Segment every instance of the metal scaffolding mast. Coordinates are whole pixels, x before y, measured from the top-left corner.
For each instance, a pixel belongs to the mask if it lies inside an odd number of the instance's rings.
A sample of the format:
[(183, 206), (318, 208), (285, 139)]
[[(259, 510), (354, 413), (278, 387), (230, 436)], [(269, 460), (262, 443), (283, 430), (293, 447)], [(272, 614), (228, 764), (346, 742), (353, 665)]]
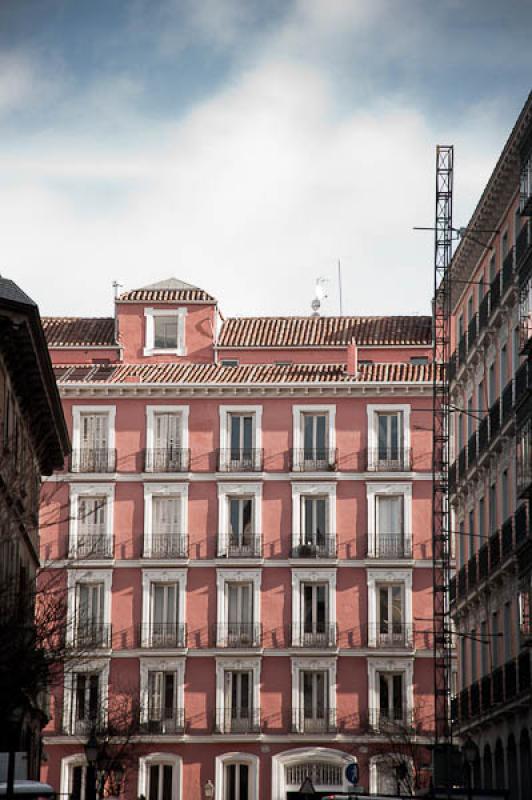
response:
[[(449, 587), (451, 575), (451, 534), (449, 521), (448, 474), (450, 453), (449, 432), (449, 414), (450, 404), (448, 376), (447, 372), (450, 353), (450, 337), (451, 295), (450, 266), (452, 255), (452, 204), (454, 151), (452, 146), (436, 146), (436, 182), (433, 327), (433, 360), (434, 364), (432, 430), (433, 459), (432, 504), (433, 594), (434, 645), (435, 743), (451, 749), (452, 737), (450, 702), (452, 655), (452, 642), (449, 597)], [(450, 785), (450, 756), (446, 760), (447, 785)]]

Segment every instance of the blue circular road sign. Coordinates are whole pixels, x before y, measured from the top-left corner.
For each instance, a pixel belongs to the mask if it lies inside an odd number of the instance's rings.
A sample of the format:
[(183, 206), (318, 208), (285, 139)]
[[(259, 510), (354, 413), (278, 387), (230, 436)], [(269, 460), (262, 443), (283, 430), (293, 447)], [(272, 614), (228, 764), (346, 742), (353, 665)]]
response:
[(357, 763), (351, 763), (346, 767), (345, 774), (347, 781), (354, 785), (358, 784), (359, 776), (359, 767)]

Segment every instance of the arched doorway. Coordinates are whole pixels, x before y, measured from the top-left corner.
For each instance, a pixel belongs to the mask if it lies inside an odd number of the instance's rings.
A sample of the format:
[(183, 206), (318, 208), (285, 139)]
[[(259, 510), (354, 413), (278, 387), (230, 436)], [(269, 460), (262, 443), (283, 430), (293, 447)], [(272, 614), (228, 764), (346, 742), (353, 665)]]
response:
[(521, 782), (520, 796), (521, 800), (529, 800), (531, 794), (532, 788), (531, 771), (532, 767), (530, 749), (530, 738), (528, 730), (524, 729), (521, 733), (519, 745), (520, 767), (520, 784)]
[(517, 764), (517, 749), (515, 739), (512, 733), (510, 735), (507, 744), (507, 764), (508, 786), (510, 798), (518, 798), (518, 790), (519, 780)]
[(482, 777), (481, 760), (480, 753), (477, 748), (476, 755), (473, 764), (472, 768), (473, 788), (482, 788)]
[(484, 746), (483, 763), (483, 788), (488, 789), (493, 789), (493, 781), (492, 760), (491, 749), (488, 743)]
[(494, 755), (495, 779), (495, 789), (504, 789), (505, 787), (504, 751), (503, 745), (501, 740), (497, 738)]
[(278, 753), (272, 757), (272, 800), (288, 800), (292, 794), (298, 791), (306, 777), (310, 778), (319, 798), (321, 793), (328, 794), (336, 792), (347, 793), (349, 786), (345, 773), (346, 768), (349, 764), (357, 761), (356, 757), (342, 751), (325, 747), (313, 747), (311, 748), (298, 748)]

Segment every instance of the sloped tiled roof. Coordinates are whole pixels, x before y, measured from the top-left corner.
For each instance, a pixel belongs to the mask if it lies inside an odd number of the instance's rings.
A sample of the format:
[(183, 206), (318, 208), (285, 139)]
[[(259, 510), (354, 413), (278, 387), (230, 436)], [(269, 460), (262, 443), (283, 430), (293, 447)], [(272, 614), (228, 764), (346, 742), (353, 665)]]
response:
[(343, 317), (324, 317), (246, 317), (228, 318), (223, 324), (218, 343), (220, 347), (340, 347), (348, 345), (353, 339), (360, 345), (430, 345), (432, 336), (430, 316)]
[(198, 385), (232, 385), (318, 383), (336, 384), (356, 382), (398, 383), (427, 383), (432, 381), (433, 371), (431, 364), (390, 363), (362, 364), (356, 377), (348, 374), (343, 364), (302, 364), (280, 365), (258, 364), (228, 367), (217, 364), (191, 364), (163, 363), (159, 364), (130, 364), (97, 366), (91, 365), (55, 365), (54, 370), (59, 384), (113, 384), (128, 383)]
[(42, 322), (47, 342), (49, 347), (71, 347), (94, 346), (111, 347), (116, 345), (115, 338), (114, 318), (52, 317), (43, 317)]
[(159, 302), (168, 303), (172, 302), (199, 303), (216, 303), (215, 299), (202, 289), (175, 278), (170, 278), (163, 281), (142, 287), (122, 293), (117, 300), (120, 302)]

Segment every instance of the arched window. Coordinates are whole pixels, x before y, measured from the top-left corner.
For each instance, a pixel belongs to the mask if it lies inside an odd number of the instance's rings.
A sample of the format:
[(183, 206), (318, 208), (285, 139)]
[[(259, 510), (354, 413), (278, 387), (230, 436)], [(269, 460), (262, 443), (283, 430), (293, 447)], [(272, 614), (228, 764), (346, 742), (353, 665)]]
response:
[(505, 789), (505, 779), (504, 756), (504, 751), (501, 739), (497, 739), (494, 755), (495, 769), (495, 789)]
[(86, 787), (86, 776), (87, 768), (84, 754), (80, 753), (63, 759), (61, 763), (61, 794), (71, 798), (71, 800), (85, 800), (87, 794)]
[(315, 789), (321, 792), (336, 792), (347, 793), (350, 787), (345, 774), (347, 765), (356, 761), (352, 755), (341, 751), (324, 747), (300, 748), (276, 754), (272, 758), (272, 800), (285, 800), (289, 797), (291, 792), (297, 793), (305, 778), (309, 777)]
[(257, 756), (249, 753), (234, 752), (225, 754), (216, 758), (216, 774), (215, 787), (216, 791), (215, 800), (258, 800), (259, 793), (258, 784), (258, 773), (259, 765)]
[(484, 749), (483, 760), (483, 788), (489, 789), (493, 789), (493, 775), (492, 762), (491, 749), (489, 745), (490, 744), (486, 744)]
[(520, 766), (520, 770), (521, 792), (520, 796), (521, 800), (525, 800), (530, 797), (530, 793), (532, 789), (532, 784), (531, 775), (532, 769), (530, 747), (530, 737), (527, 730), (523, 729), (520, 736), (519, 746)]
[(148, 800), (181, 800), (181, 757), (168, 753), (154, 753), (139, 759), (138, 794), (143, 796)]

